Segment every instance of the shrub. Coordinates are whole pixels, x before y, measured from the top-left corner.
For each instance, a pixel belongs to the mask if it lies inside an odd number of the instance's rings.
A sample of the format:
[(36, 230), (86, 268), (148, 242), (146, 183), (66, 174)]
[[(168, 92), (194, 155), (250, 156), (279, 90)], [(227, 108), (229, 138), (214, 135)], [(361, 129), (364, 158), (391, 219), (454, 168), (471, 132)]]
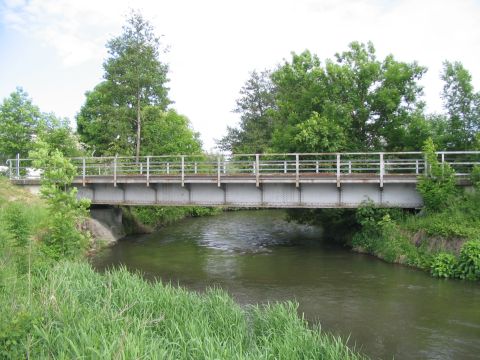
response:
[(472, 240), (464, 243), (461, 250), (458, 262), (457, 271), (457, 276), (462, 279), (473, 280), (480, 280), (480, 240)]
[(479, 165), (475, 165), (471, 173), (471, 179), (472, 183), (476, 189), (480, 190), (480, 167)]
[(439, 253), (433, 257), (430, 267), (431, 274), (437, 277), (450, 278), (455, 276), (455, 272), (457, 263), (457, 261), (454, 255), (447, 253)]
[(44, 253), (52, 259), (57, 260), (64, 257), (73, 258), (80, 255), (82, 249), (88, 240), (78, 229), (78, 224), (82, 217), (86, 216), (89, 205), (89, 201), (77, 199), (77, 189), (70, 186), (76, 174), (76, 167), (57, 149), (51, 150), (46, 142), (38, 141), (36, 150), (29, 155), (34, 159), (33, 165), (37, 168), (42, 169), (43, 174), (42, 178), (41, 195), (47, 201), (50, 220), (48, 227), (48, 233), (43, 237)]
[(425, 155), (427, 170), (427, 175), (421, 177), (418, 183), (417, 188), (422, 196), (427, 210), (438, 211), (451, 204), (457, 193), (455, 174), (449, 164), (445, 163), (443, 164), (438, 161), (434, 144), (431, 138), (428, 138), (425, 143), (423, 149)]

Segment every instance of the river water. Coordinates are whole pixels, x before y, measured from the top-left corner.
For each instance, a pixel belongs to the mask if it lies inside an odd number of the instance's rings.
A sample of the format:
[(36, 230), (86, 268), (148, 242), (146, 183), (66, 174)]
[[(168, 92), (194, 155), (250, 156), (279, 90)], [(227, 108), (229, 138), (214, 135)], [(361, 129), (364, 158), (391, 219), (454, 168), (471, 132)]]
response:
[(219, 286), (226, 290), (241, 304), (255, 304), (275, 301), (294, 300), (299, 303), (299, 311), (311, 322), (319, 322), (324, 330), (349, 339), (348, 344), (373, 358), (420, 359), (478, 359), (480, 355), (480, 285), (476, 283), (435, 279), (420, 271), (401, 266), (387, 264), (373, 257), (357, 254), (323, 243), (321, 229), (285, 222), (285, 212), (278, 210), (228, 212), (212, 217), (186, 219), (152, 234), (126, 238), (113, 247), (98, 254), (92, 261), (99, 270), (122, 264), (133, 270), (140, 270), (148, 278), (156, 278), (201, 291), (210, 286)]

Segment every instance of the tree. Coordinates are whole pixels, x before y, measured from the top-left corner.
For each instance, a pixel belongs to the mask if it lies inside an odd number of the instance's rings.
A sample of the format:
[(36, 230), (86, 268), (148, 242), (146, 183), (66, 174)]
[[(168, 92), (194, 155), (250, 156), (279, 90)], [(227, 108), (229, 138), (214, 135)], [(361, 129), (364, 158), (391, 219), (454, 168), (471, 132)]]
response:
[(0, 109), (0, 153), (8, 157), (14, 157), (17, 153), (21, 156), (26, 157), (34, 148), (36, 139), (41, 138), (48, 143), (50, 147), (58, 149), (64, 156), (76, 156), (80, 154), (80, 147), (78, 142), (69, 125), (69, 120), (56, 117), (54, 113), (45, 113), (41, 112), (38, 106), (34, 105), (26, 92), (21, 88), (17, 88), (8, 98), (4, 99)]
[(220, 149), (226, 151), (231, 151), (237, 153), (248, 153), (246, 152), (258, 153), (265, 152), (270, 146), (274, 122), (273, 115), (273, 111), (275, 107), (274, 91), (272, 82), (270, 78), (271, 73), (267, 70), (259, 73), (254, 70), (240, 91), (241, 96), (236, 102), (235, 112), (241, 115), (239, 129), (230, 127), (227, 128), (227, 135), (217, 142)]
[(198, 133), (192, 130), (190, 126), (190, 122), (187, 117), (179, 114), (175, 110), (170, 110), (166, 112), (161, 111), (157, 106), (144, 108), (144, 114), (145, 124), (142, 139), (143, 143), (142, 150), (142, 155), (159, 154), (200, 154), (202, 150), (202, 146)]
[(458, 62), (447, 62), (446, 60), (441, 78), (445, 82), (442, 94), (444, 102), (444, 106), (447, 112), (448, 122), (447, 148), (454, 150), (465, 150), (470, 149), (475, 146), (476, 136), (480, 129), (480, 93), (475, 93), (472, 83), (472, 78), (470, 73)]
[(137, 161), (141, 151), (143, 111), (146, 107), (155, 106), (164, 111), (170, 102), (167, 96), (169, 90), (165, 85), (167, 81), (167, 66), (159, 60), (160, 50), (160, 43), (159, 38), (155, 36), (153, 26), (138, 13), (133, 12), (128, 18), (121, 35), (110, 40), (107, 44), (109, 56), (104, 63), (104, 81), (91, 92), (87, 94), (87, 100), (77, 119), (78, 128), (82, 141), (92, 146), (98, 146), (101, 153), (121, 152), (126, 155), (134, 151)]
[[(381, 61), (376, 58), (373, 43), (364, 44), (353, 42), (347, 51), (336, 55), (334, 60), (327, 60), (323, 66), (318, 57), (306, 51), (299, 55), (293, 54), (291, 62), (287, 62), (272, 73), (272, 77), (276, 91), (277, 123), (273, 144), (278, 151), (297, 151), (308, 148), (312, 151), (371, 150), (404, 150), (403, 138), (413, 120), (418, 120), (418, 113), (422, 114), (423, 104), (419, 99), (422, 94), (422, 89), (417, 82), (426, 70), (415, 62), (411, 63), (398, 62), (391, 54)], [(317, 139), (322, 137), (328, 141)]]
[(39, 108), (33, 104), (27, 93), (22, 88), (18, 87), (15, 91), (11, 93), (9, 97), (4, 99), (0, 109), (0, 154), (9, 157), (14, 157), (17, 153), (24, 157), (27, 156), (33, 145), (33, 139), (41, 123), (42, 115)]

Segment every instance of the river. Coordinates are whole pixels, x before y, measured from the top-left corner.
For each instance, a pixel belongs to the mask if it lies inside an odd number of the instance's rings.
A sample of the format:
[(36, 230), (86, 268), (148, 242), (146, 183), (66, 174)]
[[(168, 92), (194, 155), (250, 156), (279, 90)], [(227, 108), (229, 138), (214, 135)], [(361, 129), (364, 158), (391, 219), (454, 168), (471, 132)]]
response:
[(406, 267), (386, 263), (370, 256), (358, 254), (322, 242), (321, 229), (285, 222), (285, 212), (278, 210), (250, 211), (226, 212), (218, 216), (186, 219), (152, 234), (126, 238), (113, 247), (100, 252), (92, 261), (98, 270), (122, 264), (133, 270), (140, 270), (148, 278), (156, 278), (200, 291), (210, 286), (219, 286), (226, 290), (241, 304), (255, 304), (275, 301), (294, 300), (299, 303), (299, 311), (312, 323), (320, 322), (322, 329), (349, 339), (348, 344), (373, 358), (392, 359), (478, 359), (480, 352), (480, 284), (453, 280), (438, 280), (423, 272)]

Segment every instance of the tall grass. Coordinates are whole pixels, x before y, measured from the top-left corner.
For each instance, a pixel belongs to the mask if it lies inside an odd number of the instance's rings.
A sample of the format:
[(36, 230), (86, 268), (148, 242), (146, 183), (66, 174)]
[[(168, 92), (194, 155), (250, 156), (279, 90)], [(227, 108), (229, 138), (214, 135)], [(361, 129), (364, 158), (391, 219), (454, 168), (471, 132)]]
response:
[(28, 354), (32, 358), (48, 358), (69, 359), (73, 358), (98, 359), (327, 359), (357, 359), (362, 357), (346, 347), (340, 339), (308, 327), (305, 321), (297, 316), (296, 305), (292, 303), (259, 306), (242, 309), (223, 290), (213, 289), (201, 294), (159, 283), (151, 284), (124, 269), (113, 270), (103, 274), (96, 273), (87, 263), (63, 262), (49, 268), (44, 274), (35, 276), (34, 293), (30, 306), (26, 306), (26, 291), (18, 288), (8, 290), (16, 292), (14, 297), (3, 292), (0, 298), (2, 309), (9, 309), (13, 316), (10, 320), (22, 323), (24, 333), (17, 337), (16, 354)]

